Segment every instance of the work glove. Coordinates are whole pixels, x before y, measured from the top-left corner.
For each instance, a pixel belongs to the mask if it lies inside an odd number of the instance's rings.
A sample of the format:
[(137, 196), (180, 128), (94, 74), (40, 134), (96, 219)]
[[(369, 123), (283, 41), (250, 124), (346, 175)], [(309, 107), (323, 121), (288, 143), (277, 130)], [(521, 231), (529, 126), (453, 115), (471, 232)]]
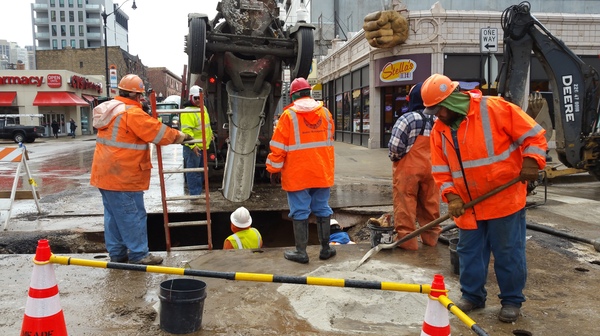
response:
[(465, 213), (464, 204), (464, 203), (462, 199), (459, 195), (453, 194), (449, 194), (445, 196), (448, 200), (448, 211), (450, 215), (454, 218), (459, 217)]
[(276, 185), (281, 183), (281, 172), (276, 172), (278, 173), (271, 173), (270, 176), (270, 181), (272, 185)]
[(179, 131), (179, 133), (177, 137), (175, 139), (173, 143), (174, 144), (182, 144), (184, 141), (193, 140), (193, 137), (190, 135)]
[(538, 178), (538, 169), (539, 171), (538, 165), (536, 160), (530, 157), (525, 157), (523, 160), (522, 168), (520, 173), (520, 177), (521, 181), (536, 181)]

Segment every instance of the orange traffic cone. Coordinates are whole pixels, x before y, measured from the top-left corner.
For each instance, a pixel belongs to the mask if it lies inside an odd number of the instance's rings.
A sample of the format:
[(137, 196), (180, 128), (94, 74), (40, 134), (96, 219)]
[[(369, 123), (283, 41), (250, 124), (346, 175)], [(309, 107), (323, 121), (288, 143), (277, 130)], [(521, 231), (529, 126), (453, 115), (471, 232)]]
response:
[(67, 332), (63, 312), (60, 305), (59, 292), (55, 277), (53, 265), (49, 263), (51, 253), (48, 240), (43, 239), (38, 241), (34, 263), (33, 273), (26, 304), (24, 318), (20, 335), (39, 335), (66, 336)]
[(446, 295), (446, 291), (444, 281), (444, 277), (440, 274), (435, 274), (431, 287), (431, 291), (422, 328), (421, 336), (450, 336), (450, 329), (448, 311), (437, 299), (440, 295)]

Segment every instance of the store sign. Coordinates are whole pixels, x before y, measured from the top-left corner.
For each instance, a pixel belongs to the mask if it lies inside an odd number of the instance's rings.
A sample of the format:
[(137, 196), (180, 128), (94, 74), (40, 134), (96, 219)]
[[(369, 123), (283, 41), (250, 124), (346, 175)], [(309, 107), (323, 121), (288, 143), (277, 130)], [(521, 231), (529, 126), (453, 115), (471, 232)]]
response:
[(62, 85), (62, 76), (59, 74), (48, 74), (47, 79), (47, 85), (52, 88), (60, 88)]
[(22, 77), (16, 76), (0, 76), (0, 85), (35, 85), (39, 88), (43, 83), (44, 76), (20, 76)]
[(417, 67), (417, 65), (415, 61), (408, 59), (402, 59), (386, 63), (380, 73), (380, 80), (383, 82), (411, 81), (413, 80), (413, 75)]
[(93, 90), (99, 93), (102, 93), (102, 85), (103, 84), (99, 83), (90, 82), (87, 78), (79, 76), (73, 75), (70, 79), (70, 86), (73, 88), (83, 90)]

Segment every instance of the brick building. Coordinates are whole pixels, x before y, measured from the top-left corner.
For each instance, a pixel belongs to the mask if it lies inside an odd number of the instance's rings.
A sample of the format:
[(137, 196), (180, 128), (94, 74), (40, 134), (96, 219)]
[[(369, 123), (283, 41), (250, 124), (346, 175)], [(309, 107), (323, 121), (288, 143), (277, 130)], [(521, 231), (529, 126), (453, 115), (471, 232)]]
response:
[[(76, 49), (69, 48), (58, 50), (36, 50), (36, 66), (38, 70), (47, 70), (58, 69), (70, 71), (85, 75), (100, 75), (104, 78), (105, 70), (105, 60), (104, 47), (98, 48)], [(113, 47), (108, 47), (108, 64), (116, 66), (118, 79), (130, 73), (134, 73), (144, 80), (146, 87), (151, 87), (146, 69), (139, 57), (130, 54), (117, 46)], [(117, 94), (117, 90), (113, 88), (110, 95), (113, 96)], [(105, 78), (102, 83), (107, 83)]]
[(153, 89), (156, 93), (158, 98), (159, 97), (165, 98), (169, 96), (174, 95), (180, 96), (182, 88), (182, 79), (166, 68), (164, 67), (147, 67), (147, 73), (148, 81)]

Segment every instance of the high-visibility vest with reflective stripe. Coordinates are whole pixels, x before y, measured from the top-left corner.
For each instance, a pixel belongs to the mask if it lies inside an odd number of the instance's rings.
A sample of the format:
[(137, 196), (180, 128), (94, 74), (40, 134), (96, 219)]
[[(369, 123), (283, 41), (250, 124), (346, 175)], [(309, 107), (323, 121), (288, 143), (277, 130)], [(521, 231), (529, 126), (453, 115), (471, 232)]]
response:
[(335, 164), (334, 151), (334, 126), (331, 114), (320, 102), (315, 110), (308, 112), (297, 112), (291, 104), (279, 118), (277, 126), (270, 143), (270, 153), (267, 158), (266, 167), (270, 173), (281, 172), (282, 189), (286, 191), (297, 191), (312, 188), (327, 188), (332, 186), (334, 182), (334, 168)]
[[(201, 116), (199, 108), (194, 106), (195, 107), (186, 107), (185, 109), (193, 112), (187, 113), (181, 113), (180, 118), (181, 132), (191, 135), (194, 139), (199, 140), (203, 139), (203, 132)], [(212, 140), (213, 134), (210, 124), (210, 118), (206, 106), (204, 106), (204, 120), (206, 132), (206, 139), (207, 145), (206, 149), (210, 149), (210, 144)], [(187, 144), (185, 145), (191, 148), (197, 147), (201, 149), (203, 148), (201, 143), (197, 143), (193, 144)]]
[(231, 244), (234, 249), (251, 249), (260, 248), (262, 245), (262, 239), (261, 235), (257, 229), (251, 227), (251, 228), (239, 231), (229, 236), (227, 239)]
[[(545, 154), (547, 147), (544, 129), (517, 106), (500, 97), (482, 96), (479, 90), (469, 91), (470, 99), (469, 111), (453, 137), (451, 128), (438, 119), (435, 123), (431, 134), (432, 172), (445, 202), (447, 193), (458, 194), (466, 203), (506, 183), (520, 175), (524, 156), (535, 158), (541, 170), (545, 165)], [(464, 215), (456, 219), (457, 225), (464, 229), (477, 228), (475, 221), (499, 218), (510, 215), (522, 209), (526, 202), (526, 184), (518, 183), (479, 203)], [(460, 161), (455, 148), (455, 139), (460, 151)]]
[(135, 101), (118, 96), (114, 98), (126, 103), (124, 111), (116, 115), (107, 126), (98, 130), (90, 180), (90, 184), (101, 189), (116, 191), (141, 191), (149, 189), (150, 176), (152, 167), (148, 142), (160, 145), (172, 144), (180, 132), (165, 125), (157, 119), (151, 117), (141, 109), (140, 104)]

